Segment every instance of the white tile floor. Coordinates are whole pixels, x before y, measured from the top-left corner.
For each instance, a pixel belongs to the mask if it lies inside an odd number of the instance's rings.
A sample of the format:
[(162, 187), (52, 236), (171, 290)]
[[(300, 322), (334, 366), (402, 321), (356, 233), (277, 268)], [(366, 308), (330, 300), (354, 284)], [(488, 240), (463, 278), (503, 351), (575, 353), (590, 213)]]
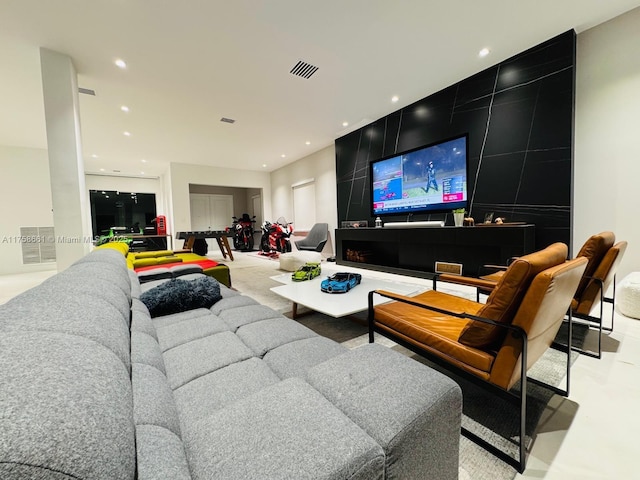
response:
[[(539, 424), (537, 436), (524, 473), (515, 478), (556, 480), (619, 479), (639, 478), (636, 456), (640, 456), (640, 445), (637, 441), (637, 434), (640, 430), (640, 346), (640, 320), (630, 319), (616, 312), (614, 331), (605, 336), (603, 358), (596, 359), (580, 355), (572, 367), (571, 389), (569, 398), (554, 397)], [(50, 271), (0, 276), (0, 305), (14, 296), (40, 283), (56, 272)], [(225, 262), (233, 269), (234, 262)], [(373, 275), (384, 275), (377, 272)]]

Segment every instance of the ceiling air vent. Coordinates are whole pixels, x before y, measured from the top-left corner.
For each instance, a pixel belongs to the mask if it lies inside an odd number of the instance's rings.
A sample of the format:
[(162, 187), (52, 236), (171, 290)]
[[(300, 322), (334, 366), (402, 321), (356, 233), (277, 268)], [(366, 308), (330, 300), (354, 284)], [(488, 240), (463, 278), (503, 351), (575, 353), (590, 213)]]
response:
[(81, 88), (78, 88), (79, 93), (89, 95), (96, 96), (96, 94), (94, 90), (80, 87)]
[(234, 122), (235, 124), (235, 120), (230, 118), (222, 117), (220, 120), (221, 122), (233, 124)]
[(310, 64), (301, 60), (290, 70), (291, 74), (307, 79), (309, 79), (318, 69), (318, 67)]

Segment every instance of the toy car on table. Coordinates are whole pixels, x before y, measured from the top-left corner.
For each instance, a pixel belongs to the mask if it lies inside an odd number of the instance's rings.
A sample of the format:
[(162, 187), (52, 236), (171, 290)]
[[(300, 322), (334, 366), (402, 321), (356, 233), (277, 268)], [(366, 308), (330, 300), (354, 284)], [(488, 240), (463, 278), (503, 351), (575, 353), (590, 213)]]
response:
[(329, 293), (345, 293), (360, 283), (362, 278), (361, 274), (344, 272), (338, 272), (325, 279), (321, 283), (321, 291)]
[(299, 281), (310, 280), (320, 275), (321, 271), (320, 263), (316, 262), (308, 262), (296, 270), (292, 275), (292, 281)]

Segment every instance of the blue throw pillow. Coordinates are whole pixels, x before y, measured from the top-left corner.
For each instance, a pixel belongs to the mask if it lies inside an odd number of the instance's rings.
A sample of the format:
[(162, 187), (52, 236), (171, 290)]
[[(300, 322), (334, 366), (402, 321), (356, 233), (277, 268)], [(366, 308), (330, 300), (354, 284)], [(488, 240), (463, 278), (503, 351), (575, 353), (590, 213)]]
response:
[(152, 317), (162, 316), (199, 308), (209, 308), (216, 302), (221, 299), (220, 286), (219, 282), (213, 278), (204, 275), (192, 281), (183, 280), (175, 278), (149, 290), (141, 295), (140, 299), (147, 307)]

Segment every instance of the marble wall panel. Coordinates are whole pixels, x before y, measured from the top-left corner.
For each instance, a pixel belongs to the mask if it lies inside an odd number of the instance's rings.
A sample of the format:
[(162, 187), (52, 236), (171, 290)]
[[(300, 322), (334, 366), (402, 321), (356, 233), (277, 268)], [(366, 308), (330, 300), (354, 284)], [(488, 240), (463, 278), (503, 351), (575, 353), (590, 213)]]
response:
[[(377, 120), (370, 124), (336, 140), (336, 169), (338, 185), (338, 220), (373, 220), (370, 212), (369, 163), (380, 158), (465, 133), (469, 134), (469, 161), (470, 173), (468, 183), (470, 214), (479, 221), (488, 211), (514, 222), (519, 221), (536, 224), (536, 246), (541, 248), (555, 241), (562, 241), (570, 245), (574, 97), (575, 93), (575, 32), (571, 30), (462, 81)], [(414, 215), (414, 220), (444, 220), (449, 224), (454, 223), (450, 213)], [(390, 217), (387, 221), (402, 221), (406, 216)]]

